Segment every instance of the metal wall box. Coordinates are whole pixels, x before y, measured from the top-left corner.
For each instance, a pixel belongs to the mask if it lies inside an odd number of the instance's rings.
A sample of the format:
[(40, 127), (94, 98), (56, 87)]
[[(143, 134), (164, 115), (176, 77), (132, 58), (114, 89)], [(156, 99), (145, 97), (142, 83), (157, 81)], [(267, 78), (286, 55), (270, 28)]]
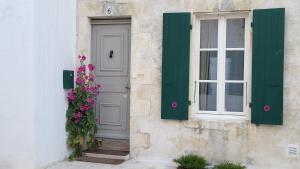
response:
[(66, 89), (70, 89), (74, 88), (74, 71), (70, 70), (63, 70), (63, 88)]

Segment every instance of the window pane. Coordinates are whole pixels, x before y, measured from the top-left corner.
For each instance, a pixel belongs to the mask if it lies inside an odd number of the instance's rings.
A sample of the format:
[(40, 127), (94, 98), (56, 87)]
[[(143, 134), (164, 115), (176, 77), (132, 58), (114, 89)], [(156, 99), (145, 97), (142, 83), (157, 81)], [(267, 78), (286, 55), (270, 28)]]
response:
[(226, 80), (244, 80), (244, 51), (227, 51), (226, 54), (226, 65), (225, 70), (226, 68), (225, 74)]
[(229, 48), (242, 48), (244, 47), (245, 29), (245, 19), (243, 18), (239, 19), (227, 19), (226, 34), (226, 47)]
[(225, 111), (238, 112), (243, 112), (243, 83), (229, 83), (225, 84)]
[(200, 48), (217, 48), (218, 40), (218, 20), (201, 20), (200, 23), (201, 27), (200, 34), (201, 41), (200, 39)]
[(217, 51), (201, 51), (200, 54), (200, 80), (216, 80), (217, 78)]
[(200, 83), (199, 94), (200, 94), (199, 105), (199, 110), (204, 111), (216, 111), (217, 91), (217, 84), (215, 83)]

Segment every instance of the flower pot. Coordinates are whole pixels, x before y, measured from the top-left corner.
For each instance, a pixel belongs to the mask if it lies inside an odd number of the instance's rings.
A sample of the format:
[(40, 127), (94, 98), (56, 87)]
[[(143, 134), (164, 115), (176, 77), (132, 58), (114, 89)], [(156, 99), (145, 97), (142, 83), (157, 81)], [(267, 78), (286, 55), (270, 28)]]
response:
[(80, 144), (80, 145), (84, 145), (85, 144), (85, 140), (86, 140), (84, 136), (81, 136), (79, 140)]
[(87, 148), (87, 143), (86, 145), (87, 141), (87, 140), (85, 136), (81, 136), (79, 140), (80, 144), (81, 150), (86, 150)]

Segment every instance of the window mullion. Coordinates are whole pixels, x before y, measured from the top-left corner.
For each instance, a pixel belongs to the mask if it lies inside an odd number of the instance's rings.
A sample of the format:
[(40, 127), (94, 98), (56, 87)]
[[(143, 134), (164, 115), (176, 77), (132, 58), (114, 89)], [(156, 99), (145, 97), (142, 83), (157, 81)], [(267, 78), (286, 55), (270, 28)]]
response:
[(224, 113), (225, 111), (225, 58), (226, 50), (225, 52), (226, 46), (226, 24), (225, 17), (223, 16), (221, 16), (219, 20), (220, 25), (219, 28), (219, 34), (220, 39), (219, 44), (219, 56), (220, 60), (219, 69), (219, 92), (218, 90), (219, 96), (219, 105), (218, 103), (219, 108), (218, 108), (220, 113)]
[(221, 101), (220, 98), (220, 90), (221, 92), (220, 85), (221, 73), (219, 72), (221, 72), (220, 68), (221, 62), (221, 56), (220, 52), (221, 46), (221, 28), (220, 17), (218, 20), (218, 56), (217, 71), (217, 113), (221, 113), (220, 106), (219, 106)]
[(248, 42), (249, 37), (247, 36), (249, 36), (248, 32), (249, 30), (248, 19), (246, 16), (245, 21), (245, 35), (243, 36), (245, 36), (244, 40), (245, 38), (244, 46), (245, 44), (244, 49), (245, 49), (244, 52), (244, 77), (243, 81), (244, 79), (244, 83), (243, 87), (244, 85), (243, 102), (243, 112), (246, 112), (248, 96), (248, 72), (249, 68), (248, 67), (249, 64), (248, 51), (249, 53), (248, 48), (249, 50), (248, 46), (249, 40)]

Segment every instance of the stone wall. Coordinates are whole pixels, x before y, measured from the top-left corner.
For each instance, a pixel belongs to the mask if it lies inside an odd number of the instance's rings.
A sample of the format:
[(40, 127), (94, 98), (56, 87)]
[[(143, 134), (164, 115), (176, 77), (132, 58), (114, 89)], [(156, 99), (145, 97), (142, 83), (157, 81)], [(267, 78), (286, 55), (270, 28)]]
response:
[[(300, 157), (288, 157), (286, 151), (287, 144), (300, 144), (300, 120), (299, 107), (300, 103), (297, 97), (300, 92), (297, 82), (300, 63), (297, 53), (300, 49), (298, 42), (300, 24), (299, 19), (300, 2), (296, 0), (283, 1), (267, 0), (113, 0), (77, 0), (77, 53), (90, 54), (90, 42), (91, 30), (89, 17), (106, 17), (106, 6), (111, 6), (113, 10), (112, 16), (117, 17), (130, 16), (132, 20), (131, 49), (131, 70), (130, 139), (131, 158), (139, 160), (146, 160), (168, 162), (182, 154), (192, 152), (204, 155), (210, 162), (218, 162), (226, 160), (247, 164), (249, 168), (262, 169), (298, 169), (300, 165)], [(284, 94), (284, 126), (252, 125), (249, 120), (249, 111), (245, 120), (203, 119), (195, 118), (195, 113), (190, 110), (190, 120), (184, 122), (160, 119), (161, 96), (161, 71), (162, 49), (162, 13), (167, 12), (178, 12), (182, 11), (197, 12), (209, 12), (243, 10), (250, 10), (260, 8), (274, 8), (277, 7), (286, 7), (286, 15), (285, 51)]]

